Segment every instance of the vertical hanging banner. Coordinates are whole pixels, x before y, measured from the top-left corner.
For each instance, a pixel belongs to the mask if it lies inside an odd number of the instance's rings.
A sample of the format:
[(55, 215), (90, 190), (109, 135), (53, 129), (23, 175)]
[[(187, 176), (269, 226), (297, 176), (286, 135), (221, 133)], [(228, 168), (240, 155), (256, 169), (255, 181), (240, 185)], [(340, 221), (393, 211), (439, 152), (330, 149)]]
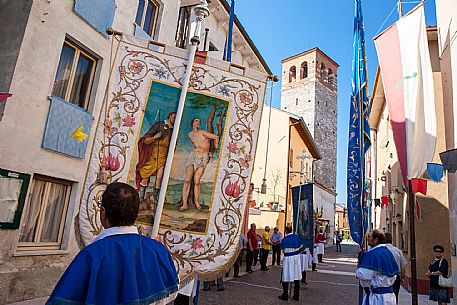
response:
[[(267, 75), (253, 70), (236, 68), (236, 73), (231, 71), (231, 64), (207, 57), (205, 64), (195, 64), (193, 68), (174, 155), (161, 219), (159, 235), (173, 257), (182, 282), (193, 278), (204, 279), (214, 279), (233, 263), (240, 248), (239, 241), (244, 219), (266, 85)], [(187, 60), (187, 50), (166, 46), (157, 51), (150, 50), (149, 41), (124, 35), (118, 45), (103, 107), (99, 120), (81, 201), (79, 216), (79, 234), (84, 245), (88, 245), (102, 229), (97, 203), (108, 183), (117, 181), (129, 183), (138, 190), (141, 202), (137, 224), (143, 234), (150, 233), (154, 222), (155, 210), (164, 170)], [(103, 181), (98, 176), (108, 176), (108, 181)]]
[(405, 186), (408, 186), (407, 180), (411, 178), (418, 178), (425, 172), (427, 163), (431, 161), (434, 154), (436, 138), (436, 122), (433, 74), (430, 59), (423, 4), (420, 4), (407, 15), (402, 18), (374, 39), (378, 55), (381, 74), (396, 148)]
[(355, 0), (354, 34), (353, 49), (352, 88), (352, 92), (350, 108), (347, 174), (347, 198), (348, 214), (351, 236), (356, 243), (361, 244), (369, 223), (367, 197), (365, 186), (365, 154), (368, 150), (371, 144), (370, 137), (370, 130), (368, 119), (370, 113), (368, 95), (367, 72), (365, 48), (365, 34), (364, 30), (362, 9), (360, 0)]
[(297, 224), (296, 233), (302, 241), (305, 248), (313, 249), (314, 239), (314, 219), (313, 196), (313, 183), (310, 183), (299, 186), (292, 187), (293, 214), (294, 224)]

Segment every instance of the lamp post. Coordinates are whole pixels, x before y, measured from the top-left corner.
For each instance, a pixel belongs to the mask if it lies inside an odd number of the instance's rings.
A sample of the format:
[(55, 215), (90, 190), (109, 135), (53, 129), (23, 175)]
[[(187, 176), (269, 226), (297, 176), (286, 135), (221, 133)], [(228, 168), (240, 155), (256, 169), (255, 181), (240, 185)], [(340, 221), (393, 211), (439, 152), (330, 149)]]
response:
[(193, 35), (191, 39), (191, 42), (187, 64), (187, 68), (183, 79), (181, 93), (179, 101), (172, 135), (170, 141), (169, 148), (164, 170), (164, 175), (162, 181), (157, 205), (151, 237), (155, 238), (158, 234), (164, 205), (165, 197), (170, 176), (172, 161), (174, 156), (180, 124), (182, 119), (183, 111), (192, 72), (196, 51), (200, 42), (200, 38), (202, 27), (202, 23), (205, 18), (209, 16), (210, 12), (206, 0), (201, 0), (199, 4), (195, 7), (194, 12), (196, 16), (196, 24)]
[[(302, 176), (303, 178), (304, 174), (304, 160), (312, 158), (311, 156), (304, 154), (306, 153), (306, 149), (303, 149), (301, 155), (297, 155), (295, 159), (300, 160), (299, 185), (299, 193), (297, 207), (297, 212), (298, 214), (298, 209), (300, 204), (301, 198)], [(295, 231), (298, 226), (298, 224), (299, 218), (297, 214), (295, 226)]]

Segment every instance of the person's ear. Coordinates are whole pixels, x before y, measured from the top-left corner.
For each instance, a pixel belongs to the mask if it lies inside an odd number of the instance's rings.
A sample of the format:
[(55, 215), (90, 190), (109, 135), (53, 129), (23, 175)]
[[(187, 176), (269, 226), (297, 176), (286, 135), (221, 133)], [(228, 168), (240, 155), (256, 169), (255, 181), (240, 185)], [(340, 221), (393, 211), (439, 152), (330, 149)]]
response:
[(104, 228), (108, 228), (109, 227), (109, 223), (105, 208), (102, 206), (101, 205), (100, 212), (100, 219), (101, 223)]

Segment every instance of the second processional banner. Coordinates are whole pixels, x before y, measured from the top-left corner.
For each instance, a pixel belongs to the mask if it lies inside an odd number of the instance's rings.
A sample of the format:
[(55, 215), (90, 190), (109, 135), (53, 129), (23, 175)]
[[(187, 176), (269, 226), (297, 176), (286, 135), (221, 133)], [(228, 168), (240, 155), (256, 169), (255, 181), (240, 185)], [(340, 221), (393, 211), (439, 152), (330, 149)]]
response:
[[(172, 255), (182, 281), (194, 278), (213, 279), (232, 264), (240, 247), (239, 243), (258, 135), (267, 75), (206, 57), (205, 63), (195, 64), (193, 68), (171, 169), (160, 227), (160, 236)], [(88, 245), (102, 229), (99, 219), (98, 203), (107, 183), (118, 181), (129, 183), (138, 190), (141, 202), (137, 224), (142, 234), (148, 234), (154, 222), (155, 210), (166, 161), (183, 79), (187, 62), (187, 50), (170, 47), (150, 47), (149, 41), (123, 35), (119, 41), (102, 111), (99, 119), (81, 201), (79, 216), (79, 234), (84, 245)], [(104, 182), (99, 176), (107, 176)]]

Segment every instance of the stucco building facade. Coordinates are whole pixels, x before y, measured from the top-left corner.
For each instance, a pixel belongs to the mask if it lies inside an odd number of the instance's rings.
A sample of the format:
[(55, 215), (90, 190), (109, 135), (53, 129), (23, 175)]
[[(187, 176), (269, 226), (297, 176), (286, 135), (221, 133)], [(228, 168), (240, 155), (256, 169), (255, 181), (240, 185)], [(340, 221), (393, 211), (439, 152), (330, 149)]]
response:
[[(439, 52), (443, 94), (444, 107), (445, 111), (444, 118), (446, 134), (446, 150), (455, 149), (457, 146), (457, 46), (456, 42), (457, 32), (457, 3), (454, 1), (436, 0), (436, 13), (437, 17)], [(457, 175), (454, 173), (448, 173), (449, 220), (450, 225), (451, 253), (452, 270), (454, 287), (454, 292), (457, 291), (457, 255), (456, 251), (457, 237)], [(454, 296), (454, 304), (457, 304), (457, 298)]]
[[(311, 182), (313, 176), (312, 163), (321, 157), (317, 147), (305, 123), (300, 117), (286, 111), (265, 106), (263, 110), (253, 172), (251, 181), (254, 185), (254, 190), (252, 198), (256, 203), (255, 207), (260, 213), (249, 216), (249, 222), (257, 224), (258, 229), (262, 229), (267, 225), (272, 228), (278, 226), (281, 232), (284, 232), (284, 225), (292, 223), (291, 188), (298, 185)], [(267, 188), (266, 194), (261, 194), (261, 185), (265, 177)], [(301, 160), (297, 160), (296, 156), (306, 156)]]

